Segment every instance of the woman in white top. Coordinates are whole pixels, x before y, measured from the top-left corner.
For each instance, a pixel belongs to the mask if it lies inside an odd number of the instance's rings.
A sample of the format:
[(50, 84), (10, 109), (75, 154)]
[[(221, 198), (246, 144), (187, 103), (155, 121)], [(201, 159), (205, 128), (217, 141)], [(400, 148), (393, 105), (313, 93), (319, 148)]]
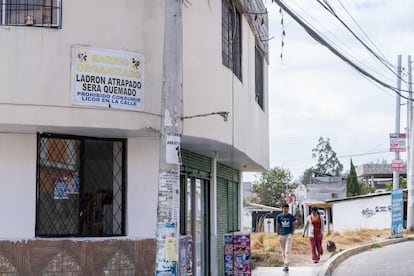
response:
[(315, 263), (319, 262), (320, 258), (323, 254), (323, 249), (322, 244), (324, 229), (324, 219), (322, 215), (318, 211), (317, 207), (313, 206), (311, 209), (311, 214), (307, 217), (303, 231), (303, 238), (305, 235), (309, 238), (309, 242), (311, 250), (312, 260)]

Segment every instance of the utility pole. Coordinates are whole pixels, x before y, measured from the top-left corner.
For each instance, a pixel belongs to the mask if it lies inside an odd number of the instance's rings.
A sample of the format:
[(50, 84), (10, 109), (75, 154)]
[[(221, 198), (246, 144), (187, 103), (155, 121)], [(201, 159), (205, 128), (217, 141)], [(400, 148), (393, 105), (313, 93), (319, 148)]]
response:
[(410, 127), (409, 138), (409, 151), (406, 156), (409, 156), (409, 162), (407, 170), (407, 187), (408, 191), (407, 206), (407, 230), (414, 231), (414, 161), (414, 137), (413, 114), (413, 106), (412, 99), (413, 101), (412, 84), (412, 69), (411, 56), (408, 56), (408, 80), (409, 100), (408, 104), (409, 114), (408, 123)]
[(178, 261), (180, 202), (180, 165), (181, 161), (180, 154), (181, 122), (182, 111), (181, 94), (182, 70), (182, 0), (165, 0), (165, 6), (163, 64), (162, 94), (160, 138), (158, 201), (157, 212), (157, 223), (156, 227), (157, 243), (156, 268), (155, 275), (167, 275), (176, 276), (178, 273)]
[(412, 97), (410, 77), (411, 73), (411, 56), (408, 56), (408, 87), (410, 92), (409, 93), (407, 101), (407, 127), (406, 131), (407, 145), (407, 159), (406, 163), (407, 187), (408, 189), (409, 182), (411, 177), (411, 173), (410, 168), (412, 160), (411, 157), (412, 146), (411, 145), (411, 141), (413, 137), (411, 133), (412, 123), (413, 118), (412, 107), (413, 107), (412, 102), (413, 98)]
[[(400, 112), (401, 98), (398, 94), (396, 97), (396, 110), (395, 129), (395, 133), (399, 134), (400, 132)], [(400, 93), (401, 91), (401, 60), (402, 56), (398, 55), (397, 79), (397, 88)], [(393, 189), (398, 189), (399, 187), (399, 175), (400, 177), (399, 171), (395, 170), (393, 170)], [(398, 150), (397, 152), (396, 150), (395, 154), (394, 160), (398, 160), (400, 159)]]

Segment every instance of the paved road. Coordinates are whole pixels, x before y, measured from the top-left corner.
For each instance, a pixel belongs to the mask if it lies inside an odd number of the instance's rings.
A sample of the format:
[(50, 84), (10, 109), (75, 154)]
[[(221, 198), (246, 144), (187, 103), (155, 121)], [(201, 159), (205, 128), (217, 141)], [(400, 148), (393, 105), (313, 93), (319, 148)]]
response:
[(414, 276), (414, 241), (407, 241), (405, 242), (398, 243), (367, 251), (361, 253), (350, 257), (340, 264), (334, 271), (332, 275), (335, 276), (379, 276)]

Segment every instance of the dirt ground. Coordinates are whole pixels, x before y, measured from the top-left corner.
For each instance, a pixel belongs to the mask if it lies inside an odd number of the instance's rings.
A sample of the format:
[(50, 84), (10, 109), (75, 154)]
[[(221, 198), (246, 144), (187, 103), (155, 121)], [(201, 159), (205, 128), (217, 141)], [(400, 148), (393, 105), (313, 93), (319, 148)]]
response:
[[(321, 259), (321, 263), (315, 264), (311, 261), (311, 257), (308, 238), (302, 237), (302, 233), (295, 233), (292, 247), (291, 266), (307, 266), (322, 265), (334, 253), (327, 252), (326, 248), (326, 244), (328, 240), (335, 242), (337, 252), (360, 245), (366, 244), (385, 239), (390, 237), (390, 229), (386, 229), (384, 230), (363, 230), (346, 232), (341, 234), (335, 232), (325, 233), (323, 240), (324, 254)], [(283, 263), (276, 233), (252, 233), (251, 238), (252, 258), (254, 267), (260, 266), (264, 267), (279, 266)]]

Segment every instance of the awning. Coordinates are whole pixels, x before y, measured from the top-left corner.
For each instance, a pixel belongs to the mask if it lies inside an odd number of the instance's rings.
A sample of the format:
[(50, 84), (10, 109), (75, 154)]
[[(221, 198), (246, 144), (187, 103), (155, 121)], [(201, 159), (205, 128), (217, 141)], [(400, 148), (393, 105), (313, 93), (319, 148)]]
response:
[(330, 208), (332, 207), (332, 203), (327, 202), (323, 201), (308, 201), (306, 202), (302, 202), (302, 205), (309, 206), (315, 206), (319, 208)]

